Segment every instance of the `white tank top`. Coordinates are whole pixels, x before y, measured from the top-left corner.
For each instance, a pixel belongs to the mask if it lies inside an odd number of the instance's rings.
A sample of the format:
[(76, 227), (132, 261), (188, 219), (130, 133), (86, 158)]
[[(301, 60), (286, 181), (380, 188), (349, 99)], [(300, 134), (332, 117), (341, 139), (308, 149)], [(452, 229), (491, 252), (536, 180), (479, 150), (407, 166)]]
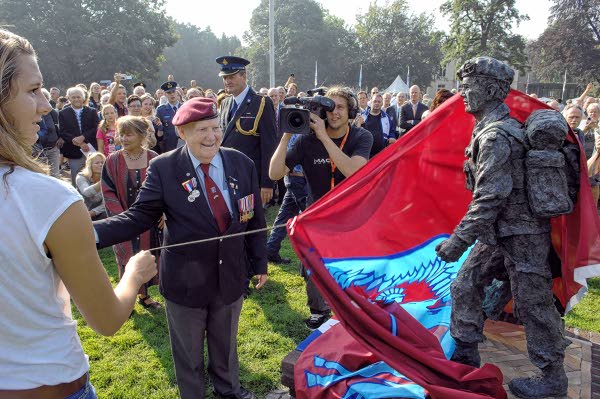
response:
[(57, 179), (18, 167), (8, 176), (5, 184), (3, 177), (9, 168), (0, 165), (0, 389), (29, 389), (44, 385), (54, 385), (75, 380), (89, 369), (88, 359), (84, 353), (76, 329), (76, 322), (72, 319), (69, 294), (57, 273), (52, 260), (46, 256), (43, 245), (50, 228), (69, 206), (82, 199), (73, 187)]

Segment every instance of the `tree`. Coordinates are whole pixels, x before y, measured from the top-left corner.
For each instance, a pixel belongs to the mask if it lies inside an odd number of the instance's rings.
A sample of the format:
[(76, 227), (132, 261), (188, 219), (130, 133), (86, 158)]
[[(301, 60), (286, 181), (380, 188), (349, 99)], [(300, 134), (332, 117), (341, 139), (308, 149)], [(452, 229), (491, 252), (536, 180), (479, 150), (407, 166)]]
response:
[(235, 54), (241, 46), (240, 40), (234, 36), (230, 37), (223, 35), (219, 38), (208, 28), (202, 29), (190, 24), (181, 24), (177, 23), (176, 29), (179, 39), (174, 46), (165, 49), (164, 56), (164, 61), (161, 66), (158, 79), (154, 83), (158, 86), (165, 81), (168, 75), (172, 74), (181, 86), (187, 86), (192, 79), (196, 80), (199, 86), (214, 89), (223, 88), (222, 80), (218, 77), (219, 67), (215, 60), (218, 56)]
[(594, 81), (600, 82), (600, 37), (598, 33), (600, 26), (599, 18), (600, 14), (600, 0), (555, 0), (555, 4), (551, 10), (550, 24), (538, 39), (528, 44), (528, 49), (532, 69), (541, 80), (551, 82), (561, 82), (564, 74), (567, 70), (568, 81), (583, 84)]
[(554, 23), (560, 20), (577, 20), (582, 22), (590, 29), (593, 34), (595, 42), (600, 44), (600, 0), (554, 0), (554, 4), (551, 8), (551, 19)]
[(171, 20), (164, 15), (164, 0), (105, 0), (101, 1), (53, 0), (0, 0), (0, 25), (4, 25), (14, 32), (25, 37), (32, 43), (38, 54), (40, 67), (47, 83), (63, 87), (77, 83), (111, 79), (116, 71), (134, 75), (136, 79), (153, 79), (158, 71), (160, 59), (164, 48), (174, 44), (176, 39)]
[[(347, 81), (355, 64), (355, 55), (356, 41), (351, 31), (347, 29), (341, 19), (328, 15), (315, 0), (280, 0), (275, 2), (275, 74), (278, 85), (283, 85), (290, 73), (294, 73), (301, 89), (305, 90), (314, 86), (314, 75), (315, 61), (319, 62), (318, 84), (324, 83), (329, 85)], [(252, 63), (248, 70), (251, 83), (257, 86), (269, 84), (269, 67), (268, 58), (269, 50), (268, 27), (268, 0), (262, 0), (260, 4), (253, 12), (250, 24), (251, 30), (243, 36), (248, 44), (242, 52)], [(358, 68), (354, 73), (358, 76)]]
[(396, 0), (385, 6), (379, 6), (373, 1), (366, 13), (357, 17), (356, 32), (360, 47), (360, 58), (364, 68), (363, 77), (363, 84), (370, 86), (390, 84), (400, 74), (404, 79), (409, 67), (411, 72), (411, 82), (419, 85), (425, 89), (439, 69), (442, 58), (440, 40), (441, 34), (433, 30), (433, 17), (425, 14), (415, 15), (409, 15), (406, 11), (408, 7), (406, 0)]
[(528, 16), (519, 13), (515, 6), (515, 0), (447, 0), (440, 9), (444, 15), (449, 16), (451, 24), (450, 34), (445, 41), (443, 47), (445, 55), (444, 61), (457, 60), (460, 65), (468, 59), (478, 56), (490, 56), (503, 61), (520, 70), (524, 70), (526, 65), (525, 42), (524, 37), (512, 33), (513, 24), (529, 19)]

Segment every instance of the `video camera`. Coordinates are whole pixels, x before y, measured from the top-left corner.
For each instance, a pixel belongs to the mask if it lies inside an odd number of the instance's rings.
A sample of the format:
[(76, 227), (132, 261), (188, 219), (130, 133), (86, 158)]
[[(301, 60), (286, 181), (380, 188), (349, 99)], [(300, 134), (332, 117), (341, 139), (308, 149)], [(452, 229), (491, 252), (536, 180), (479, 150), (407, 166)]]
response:
[(280, 110), (279, 123), (280, 132), (296, 134), (307, 134), (314, 133), (310, 127), (310, 113), (317, 115), (322, 119), (326, 120), (326, 112), (332, 112), (335, 108), (335, 103), (331, 98), (324, 97), (325, 91), (324, 87), (308, 91), (309, 97), (290, 97), (283, 100), (286, 107)]

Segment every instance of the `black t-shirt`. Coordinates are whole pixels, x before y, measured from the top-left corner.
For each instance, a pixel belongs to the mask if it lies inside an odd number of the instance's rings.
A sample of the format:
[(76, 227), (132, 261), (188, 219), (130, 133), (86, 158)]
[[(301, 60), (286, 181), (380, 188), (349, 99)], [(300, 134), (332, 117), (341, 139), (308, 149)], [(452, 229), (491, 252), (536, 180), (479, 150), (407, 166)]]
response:
[[(330, 158), (324, 146), (318, 138), (313, 134), (300, 136), (293, 144), (286, 154), (286, 166), (291, 170), (299, 163), (302, 167), (306, 177), (310, 193), (308, 203), (310, 204), (314, 202), (331, 190), (331, 179), (332, 175)], [(368, 160), (373, 140), (372, 134), (365, 129), (352, 126), (350, 130), (342, 151), (350, 157), (357, 156), (361, 156)], [(336, 166), (334, 174), (333, 174), (335, 185), (339, 184), (345, 177)], [(339, 148), (343, 140), (343, 136), (332, 140)]]
[(369, 114), (367, 119), (363, 127), (370, 132), (373, 136), (373, 144), (370, 153), (370, 157), (373, 157), (379, 153), (384, 147), (383, 137), (382, 124), (381, 120), (383, 116), (382, 111), (377, 115)]

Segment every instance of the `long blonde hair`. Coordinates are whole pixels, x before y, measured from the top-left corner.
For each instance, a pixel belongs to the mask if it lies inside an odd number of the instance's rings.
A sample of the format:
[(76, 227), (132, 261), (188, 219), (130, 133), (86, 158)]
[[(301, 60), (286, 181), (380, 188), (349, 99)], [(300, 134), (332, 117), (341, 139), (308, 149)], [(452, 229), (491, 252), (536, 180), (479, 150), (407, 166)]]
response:
[[(113, 105), (109, 104), (107, 104), (102, 107), (102, 109), (101, 113), (103, 118), (100, 122), (99, 125), (99, 129), (105, 134), (107, 134), (109, 129), (109, 125), (105, 114), (108, 109), (112, 108), (115, 111), (115, 115), (117, 112)], [(116, 127), (116, 119), (115, 121), (115, 129)]]
[(88, 155), (86, 161), (85, 165), (83, 169), (80, 173), (82, 175), (91, 181), (93, 176), (92, 165), (92, 164), (96, 158), (101, 157), (105, 162), (106, 158), (103, 153), (99, 152), (95, 152)]
[(3, 175), (5, 183), (8, 175), (13, 172), (15, 167), (19, 166), (34, 172), (47, 173), (48, 169), (33, 159), (31, 155), (31, 146), (21, 132), (17, 131), (16, 127), (9, 122), (5, 109), (6, 104), (16, 95), (17, 87), (17, 78), (19, 77), (21, 56), (31, 56), (36, 57), (36, 53), (30, 43), (25, 39), (6, 30), (0, 29), (0, 165), (6, 165), (11, 169)]

